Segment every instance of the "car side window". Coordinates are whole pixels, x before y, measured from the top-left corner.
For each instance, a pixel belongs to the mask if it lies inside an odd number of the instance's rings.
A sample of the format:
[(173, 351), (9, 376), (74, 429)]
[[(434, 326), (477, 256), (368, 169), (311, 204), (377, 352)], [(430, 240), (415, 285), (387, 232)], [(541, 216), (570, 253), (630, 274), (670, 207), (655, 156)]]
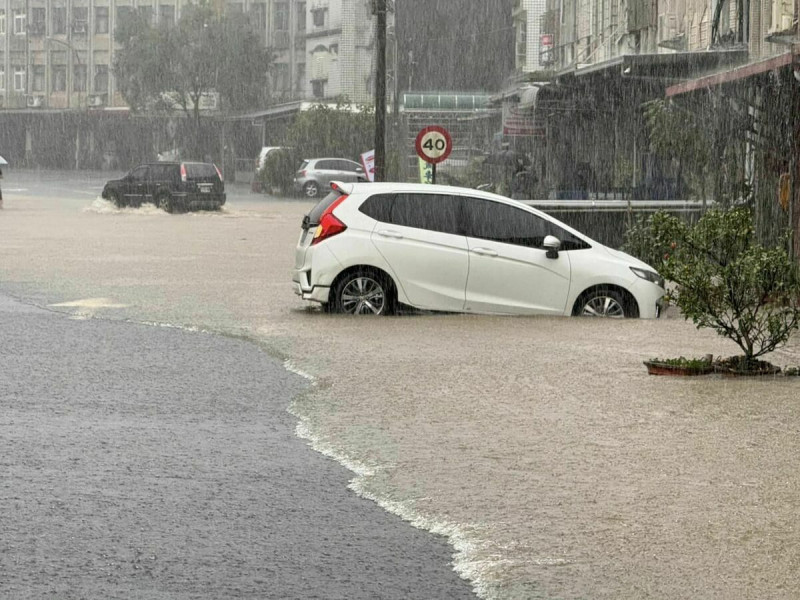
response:
[(349, 161), (345, 160), (338, 161), (338, 169), (344, 171), (355, 172), (358, 165)]
[(359, 211), (380, 222), (386, 223), (390, 223), (392, 205), (394, 198), (394, 194), (376, 194), (366, 199), (359, 207)]
[(466, 202), (466, 217), (469, 236), (498, 242), (542, 249), (545, 236), (553, 235), (561, 241), (563, 250), (570, 250), (588, 248), (588, 244), (549, 220), (519, 208), (501, 203), (483, 199), (469, 198)]
[(462, 202), (460, 198), (454, 196), (439, 194), (411, 193), (400, 193), (395, 196), (389, 221), (393, 224), (457, 235), (465, 235), (465, 229), (463, 225)]
[(149, 168), (146, 166), (140, 166), (131, 171), (130, 176), (132, 180), (139, 182), (145, 181), (147, 179)]
[(321, 160), (323, 161), (318, 161), (316, 165), (316, 169), (323, 170), (337, 170), (336, 161), (328, 160)]

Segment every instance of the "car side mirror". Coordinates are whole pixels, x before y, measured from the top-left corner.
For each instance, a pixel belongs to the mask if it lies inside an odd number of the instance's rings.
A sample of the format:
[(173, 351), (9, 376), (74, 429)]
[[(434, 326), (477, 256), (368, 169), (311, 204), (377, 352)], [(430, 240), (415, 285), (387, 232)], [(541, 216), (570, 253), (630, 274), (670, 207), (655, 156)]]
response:
[(553, 259), (558, 258), (559, 254), (558, 250), (559, 250), (561, 244), (559, 239), (551, 235), (547, 235), (543, 241), (543, 246), (546, 250), (546, 256)]
[(363, 168), (359, 166), (360, 167), (356, 167), (356, 172), (359, 173), (364, 173), (364, 172)]

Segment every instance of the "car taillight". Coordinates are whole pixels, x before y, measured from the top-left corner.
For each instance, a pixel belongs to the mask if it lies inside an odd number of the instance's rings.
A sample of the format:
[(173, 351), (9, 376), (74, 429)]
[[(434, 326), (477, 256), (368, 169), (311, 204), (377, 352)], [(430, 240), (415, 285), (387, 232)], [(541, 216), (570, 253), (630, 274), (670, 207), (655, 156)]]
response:
[(333, 214), (333, 210), (348, 196), (342, 195), (329, 206), (321, 216), (319, 224), (316, 229), (311, 244), (313, 245), (338, 234), (346, 230), (347, 226)]
[(180, 164), (180, 171), (181, 181), (185, 183), (187, 180), (187, 173), (186, 168), (184, 164)]
[(214, 165), (214, 167), (219, 177), (220, 181), (224, 181), (222, 173), (216, 165)]
[(305, 177), (306, 175), (306, 170), (301, 170), (296, 174), (300, 177)]

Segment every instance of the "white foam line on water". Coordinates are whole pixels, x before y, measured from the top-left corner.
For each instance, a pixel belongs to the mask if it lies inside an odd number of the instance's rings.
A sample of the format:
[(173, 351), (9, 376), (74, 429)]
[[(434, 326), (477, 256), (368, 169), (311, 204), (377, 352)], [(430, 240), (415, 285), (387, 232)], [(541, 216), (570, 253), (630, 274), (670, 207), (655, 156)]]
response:
[[(377, 465), (371, 466), (346, 456), (333, 445), (314, 433), (308, 419), (299, 413), (293, 401), (287, 410), (299, 420), (295, 430), (297, 437), (307, 440), (314, 450), (336, 461), (356, 475), (348, 484), (348, 488), (359, 496), (374, 502), (384, 510), (401, 518), (416, 528), (446, 537), (453, 550), (453, 569), (459, 576), (472, 584), (473, 591), (481, 598), (489, 599), (493, 596), (485, 575), (495, 572), (505, 563), (512, 564), (496, 556), (490, 559), (479, 559), (478, 554), (481, 544), (470, 532), (478, 530), (478, 526), (471, 526), (453, 523), (424, 516), (410, 504), (386, 499), (367, 490), (366, 479), (373, 476), (381, 467)], [(284, 360), (284, 366), (287, 370), (304, 378), (313, 385), (317, 384), (316, 377), (300, 369), (290, 360)]]

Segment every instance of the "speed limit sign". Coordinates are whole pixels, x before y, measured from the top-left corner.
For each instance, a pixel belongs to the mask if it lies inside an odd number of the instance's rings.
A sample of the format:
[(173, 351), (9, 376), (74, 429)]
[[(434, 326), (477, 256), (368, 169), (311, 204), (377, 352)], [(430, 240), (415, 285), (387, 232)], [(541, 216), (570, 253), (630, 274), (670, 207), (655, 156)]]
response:
[(415, 145), (418, 156), (428, 163), (436, 164), (445, 160), (450, 154), (452, 150), (452, 140), (448, 131), (440, 126), (434, 125), (423, 128), (417, 135)]

